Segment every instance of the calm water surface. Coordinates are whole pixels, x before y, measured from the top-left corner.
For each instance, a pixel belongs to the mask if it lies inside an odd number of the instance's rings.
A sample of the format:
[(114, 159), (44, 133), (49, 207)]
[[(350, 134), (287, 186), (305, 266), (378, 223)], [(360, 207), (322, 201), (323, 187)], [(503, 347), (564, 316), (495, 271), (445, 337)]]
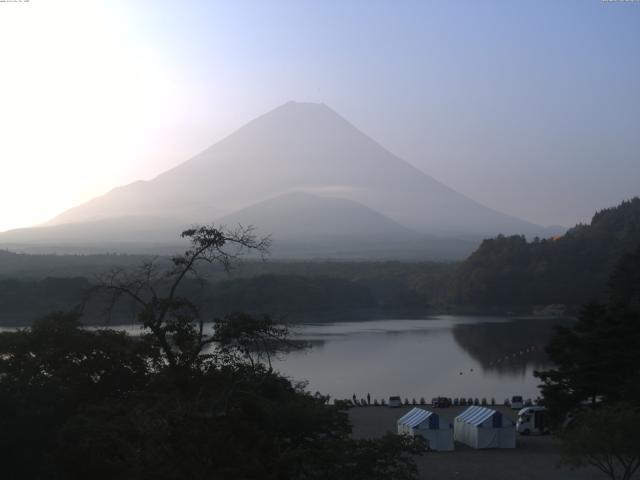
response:
[(495, 398), (497, 402), (516, 394), (532, 398), (538, 397), (538, 380), (533, 377), (533, 372), (548, 364), (543, 348), (555, 324), (568, 322), (555, 319), (511, 319), (503, 317), (438, 316), (420, 320), (396, 319), (339, 323), (305, 324), (296, 328), (295, 338), (308, 341), (312, 346), (310, 350), (291, 352), (274, 364), (281, 373), (296, 380), (309, 380), (309, 390), (329, 394), (334, 398), (350, 398), (354, 393), (361, 399), (369, 392), (372, 398), (382, 399), (392, 395), (419, 399), (423, 397), (430, 399), (435, 396)]
[[(273, 363), (276, 369), (293, 380), (307, 380), (310, 392), (318, 391), (336, 398), (351, 398), (354, 393), (361, 399), (369, 392), (373, 400), (397, 395), (410, 400), (424, 398), (428, 400), (436, 396), (494, 398), (499, 402), (515, 394), (534, 399), (539, 394), (533, 372), (548, 365), (543, 349), (555, 325), (571, 323), (569, 320), (549, 319), (514, 319), (505, 317), (467, 316), (436, 316), (423, 319), (396, 319), (327, 323), (307, 323), (294, 327), (293, 339), (308, 341), (311, 348), (282, 355)], [(124, 329), (133, 335), (140, 332), (140, 326), (120, 326), (112, 328)]]

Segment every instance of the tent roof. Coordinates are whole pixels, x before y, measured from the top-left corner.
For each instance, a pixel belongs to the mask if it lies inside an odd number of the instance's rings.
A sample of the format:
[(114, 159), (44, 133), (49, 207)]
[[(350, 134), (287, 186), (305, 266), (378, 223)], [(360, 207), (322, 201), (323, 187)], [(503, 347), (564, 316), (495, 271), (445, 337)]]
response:
[(462, 421), (469, 424), (476, 426), (480, 425), (489, 418), (498, 412), (495, 410), (479, 406), (472, 406), (468, 408), (458, 416), (456, 417), (456, 421)]
[(437, 415), (430, 411), (425, 410), (418, 408), (414, 408), (399, 419), (397, 422), (408, 426), (413, 428), (419, 425), (428, 418), (433, 415)]

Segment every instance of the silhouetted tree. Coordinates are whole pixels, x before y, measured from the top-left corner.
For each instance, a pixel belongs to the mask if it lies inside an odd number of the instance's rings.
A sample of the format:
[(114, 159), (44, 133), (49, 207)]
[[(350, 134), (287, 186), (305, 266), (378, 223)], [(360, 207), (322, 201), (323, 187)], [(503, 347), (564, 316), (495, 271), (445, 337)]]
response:
[(628, 405), (621, 404), (583, 411), (575, 418), (572, 426), (561, 433), (563, 448), (563, 462), (573, 467), (580, 467), (586, 465), (591, 465), (603, 472), (612, 480), (630, 480), (640, 467), (640, 413), (637, 408)]
[[(159, 368), (162, 362), (161, 353), (146, 336), (134, 341), (124, 333), (107, 330), (90, 331), (81, 329), (77, 314), (56, 313), (35, 322), (29, 330), (0, 333), (0, 456), (8, 478), (45, 478), (50, 467), (48, 455), (55, 450), (61, 429), (77, 414), (89, 405), (114, 404), (125, 402), (146, 386), (151, 372)], [(7, 472), (16, 472), (14, 476)]]
[(594, 405), (598, 402), (611, 403), (626, 401), (640, 405), (640, 349), (640, 338), (640, 248), (634, 253), (623, 256), (611, 277), (610, 298), (608, 305), (592, 304), (585, 306), (576, 324), (570, 327), (559, 327), (547, 346), (547, 352), (556, 368), (535, 373), (543, 382), (541, 387), (545, 404), (549, 407), (552, 420), (559, 423), (568, 412), (587, 401)]
[(116, 269), (103, 278), (99, 288), (110, 293), (112, 306), (123, 296), (133, 302), (137, 310), (137, 317), (142, 327), (150, 332), (158, 343), (170, 368), (178, 371), (184, 367), (189, 367), (201, 358), (200, 354), (215, 338), (211, 335), (207, 336), (204, 330), (204, 319), (192, 300), (181, 295), (180, 288), (183, 282), (188, 278), (202, 279), (198, 267), (201, 263), (218, 264), (229, 270), (234, 262), (244, 253), (252, 251), (265, 255), (270, 245), (269, 237), (258, 238), (253, 232), (253, 227), (240, 227), (226, 231), (209, 225), (183, 231), (181, 237), (189, 240), (190, 248), (182, 255), (172, 257), (172, 266), (161, 271), (154, 260), (142, 264), (137, 270)]

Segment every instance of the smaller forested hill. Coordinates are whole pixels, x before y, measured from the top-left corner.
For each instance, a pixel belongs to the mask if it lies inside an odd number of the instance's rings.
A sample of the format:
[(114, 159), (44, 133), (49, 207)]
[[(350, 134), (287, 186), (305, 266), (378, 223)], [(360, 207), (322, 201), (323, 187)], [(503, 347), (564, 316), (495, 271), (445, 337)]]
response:
[(617, 206), (597, 212), (589, 225), (578, 225), (570, 230), (563, 236), (529, 242), (522, 236), (501, 236), (483, 241), (479, 248), (458, 268), (452, 278), (450, 292), (452, 302), (460, 304), (485, 305), (533, 305), (556, 304), (579, 305), (589, 301), (598, 299), (605, 293), (608, 276), (621, 256), (636, 249), (640, 243), (640, 198), (636, 197)]

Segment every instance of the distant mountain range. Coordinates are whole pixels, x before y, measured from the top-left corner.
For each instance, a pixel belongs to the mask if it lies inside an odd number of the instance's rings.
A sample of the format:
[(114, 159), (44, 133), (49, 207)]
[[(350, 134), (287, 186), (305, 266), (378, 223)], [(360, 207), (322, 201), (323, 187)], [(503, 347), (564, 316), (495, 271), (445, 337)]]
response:
[(195, 223), (253, 224), (261, 234), (274, 234), (273, 255), (282, 257), (383, 258), (462, 258), (470, 253), (482, 238), (502, 233), (548, 236), (557, 232), (490, 209), (449, 188), (392, 154), (325, 105), (290, 102), (256, 119), (189, 160), (149, 181), (141, 181), (116, 188), (108, 193), (62, 213), (43, 226), (13, 230), (0, 234), (0, 246), (27, 251), (124, 251), (135, 252), (176, 248), (179, 232)]

